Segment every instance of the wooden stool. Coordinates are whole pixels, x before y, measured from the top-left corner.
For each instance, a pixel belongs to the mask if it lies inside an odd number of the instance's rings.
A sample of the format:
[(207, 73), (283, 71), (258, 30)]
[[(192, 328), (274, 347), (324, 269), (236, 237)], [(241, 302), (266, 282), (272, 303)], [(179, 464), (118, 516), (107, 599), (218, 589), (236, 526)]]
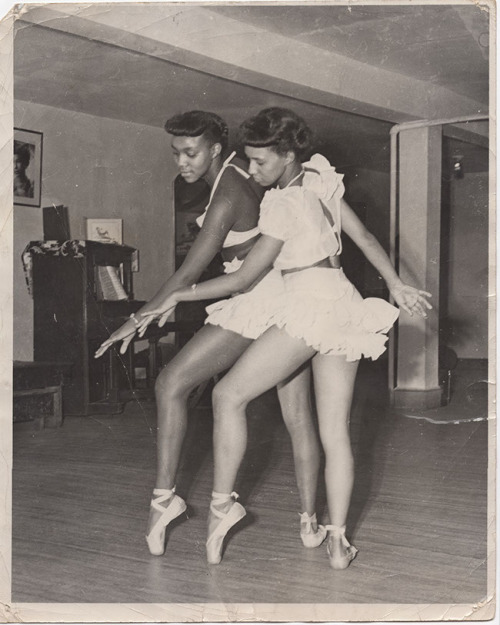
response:
[(66, 363), (44, 362), (32, 362), (14, 361), (13, 380), (13, 423), (32, 422), (39, 429), (46, 427), (57, 427), (62, 425), (63, 416), (62, 399), (62, 389), (64, 378), (72, 365)]

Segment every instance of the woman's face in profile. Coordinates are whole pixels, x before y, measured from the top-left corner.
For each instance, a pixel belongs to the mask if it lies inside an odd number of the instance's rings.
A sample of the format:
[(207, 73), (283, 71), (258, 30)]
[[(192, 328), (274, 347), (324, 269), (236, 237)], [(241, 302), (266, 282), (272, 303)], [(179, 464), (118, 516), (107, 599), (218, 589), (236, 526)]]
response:
[(197, 137), (179, 136), (174, 136), (171, 143), (175, 161), (178, 167), (180, 174), (185, 181), (189, 183), (195, 182), (205, 175), (208, 171), (212, 162), (212, 147), (202, 135)]
[(258, 184), (265, 187), (270, 186), (278, 182), (285, 170), (286, 164), (285, 156), (279, 155), (271, 147), (259, 147), (245, 146), (245, 153), (249, 161), (249, 173)]

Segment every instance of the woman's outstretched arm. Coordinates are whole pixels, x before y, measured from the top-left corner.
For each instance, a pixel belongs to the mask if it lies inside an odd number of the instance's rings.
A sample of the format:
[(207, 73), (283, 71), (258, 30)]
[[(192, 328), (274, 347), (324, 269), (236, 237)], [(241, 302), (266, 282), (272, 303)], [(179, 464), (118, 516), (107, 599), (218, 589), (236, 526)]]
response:
[(152, 316), (161, 316), (160, 326), (165, 322), (166, 316), (180, 301), (194, 301), (219, 298), (232, 294), (245, 291), (266, 274), (272, 266), (282, 247), (283, 241), (263, 234), (245, 259), (241, 267), (235, 272), (198, 284), (194, 284), (190, 287), (184, 287), (174, 292), (164, 301), (160, 307), (144, 314), (145, 317)]
[(168, 278), (153, 297), (145, 305), (138, 313), (156, 308), (171, 292), (197, 281), (213, 259), (217, 253), (221, 251), (225, 239), (235, 220), (235, 213), (234, 208), (229, 200), (221, 199), (212, 205), (207, 213), (202, 227), (181, 266), (172, 276)]
[(342, 198), (341, 207), (342, 228), (356, 244), (384, 279), (394, 299), (399, 306), (411, 315), (415, 312), (426, 318), (428, 312), (432, 307), (427, 298), (432, 297), (431, 293), (418, 289), (406, 284), (400, 279), (387, 254), (373, 234), (369, 232), (348, 204)]
[(144, 313), (154, 310), (160, 306), (162, 302), (166, 300), (171, 293), (183, 287), (197, 281), (217, 253), (221, 250), (224, 241), (235, 220), (235, 210), (233, 204), (224, 198), (217, 199), (215, 198), (207, 213), (202, 227), (180, 268), (166, 280), (157, 292), (135, 315), (137, 323), (133, 320), (129, 320), (113, 333), (99, 348), (94, 357), (99, 358), (110, 346), (119, 341), (123, 341), (120, 352), (124, 354), (135, 335), (139, 322), (144, 321), (141, 325), (141, 335), (146, 329), (153, 317), (144, 317)]

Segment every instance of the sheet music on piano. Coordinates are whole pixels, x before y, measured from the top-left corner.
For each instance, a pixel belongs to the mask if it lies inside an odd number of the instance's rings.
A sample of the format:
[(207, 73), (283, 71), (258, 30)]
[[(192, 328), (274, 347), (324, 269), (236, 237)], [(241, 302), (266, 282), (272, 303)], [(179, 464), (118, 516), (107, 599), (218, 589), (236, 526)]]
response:
[(97, 266), (97, 274), (98, 298), (107, 301), (120, 301), (127, 300), (128, 296), (119, 277), (119, 268), (112, 266)]

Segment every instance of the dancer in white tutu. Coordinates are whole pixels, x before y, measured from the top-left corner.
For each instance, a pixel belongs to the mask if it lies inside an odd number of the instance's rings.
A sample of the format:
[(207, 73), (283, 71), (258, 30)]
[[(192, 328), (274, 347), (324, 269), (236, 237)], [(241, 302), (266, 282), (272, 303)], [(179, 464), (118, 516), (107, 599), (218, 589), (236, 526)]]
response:
[(340, 265), (341, 227), (359, 247), (385, 280), (394, 300), (406, 313), (427, 316), (430, 294), (405, 284), (400, 280), (383, 249), (342, 198), (344, 190), (341, 175), (319, 154), (303, 165), (300, 158), (308, 150), (311, 133), (305, 122), (290, 110), (270, 107), (242, 125), (242, 140), (254, 180), (263, 186), (277, 185), (262, 200), (259, 227), (263, 235), (235, 273), (173, 292), (151, 315), (164, 319), (177, 302), (218, 297), (250, 288), (256, 277), (272, 266), (284, 275), (285, 295), (278, 294), (279, 303), (254, 306), (255, 319), (270, 328), (252, 344), (214, 389), (214, 490), (208, 525), (207, 556), (209, 562), (218, 563), (222, 556), (222, 544), (227, 531), (245, 515), (244, 509), (235, 499), (233, 491), (238, 471), (246, 449), (247, 429), (245, 410), (248, 402), (284, 379), (311, 358), (321, 440), (326, 458), (325, 474), (329, 517), (327, 549), (333, 569), (345, 569), (358, 552), (345, 537), (345, 528), (352, 490), (354, 471), (349, 432), (349, 418), (355, 378), (359, 359), (363, 356), (376, 358), (385, 350), (386, 334), (398, 316), (399, 310), (381, 299), (363, 299), (344, 275)]
[[(182, 265), (163, 285), (156, 295), (139, 311), (104, 342), (96, 353), (98, 358), (114, 343), (122, 342), (120, 352), (124, 353), (140, 326), (143, 331), (152, 318), (143, 317), (174, 291), (197, 280), (218, 252), (222, 252), (226, 272), (237, 270), (260, 236), (257, 225), (263, 190), (254, 182), (233, 153), (224, 160), (223, 153), (227, 146), (228, 127), (218, 115), (202, 111), (190, 111), (173, 117), (166, 122), (165, 129), (172, 137), (172, 150), (181, 175), (188, 184), (204, 178), (211, 188), (209, 205), (198, 220), (201, 230)], [(158, 417), (157, 456), (157, 476), (151, 504), (146, 540), (151, 553), (158, 556), (164, 553), (166, 528), (172, 520), (184, 512), (187, 504), (175, 491), (176, 476), (187, 424), (187, 399), (192, 390), (205, 381), (229, 368), (245, 350), (268, 326), (254, 315), (255, 307), (262, 306), (268, 310), (266, 303), (285, 291), (280, 271), (273, 270), (260, 281), (257, 275), (252, 281), (257, 283), (251, 293), (212, 305), (213, 315), (209, 315), (206, 324), (161, 371), (155, 387)], [(324, 527), (318, 527), (315, 512), (316, 490), (319, 467), (319, 444), (311, 413), (310, 392), (310, 367), (306, 365), (278, 384), (278, 395), (285, 423), (291, 435), (297, 481), (302, 510), (300, 517), (300, 536), (305, 547), (318, 547), (327, 536)]]

